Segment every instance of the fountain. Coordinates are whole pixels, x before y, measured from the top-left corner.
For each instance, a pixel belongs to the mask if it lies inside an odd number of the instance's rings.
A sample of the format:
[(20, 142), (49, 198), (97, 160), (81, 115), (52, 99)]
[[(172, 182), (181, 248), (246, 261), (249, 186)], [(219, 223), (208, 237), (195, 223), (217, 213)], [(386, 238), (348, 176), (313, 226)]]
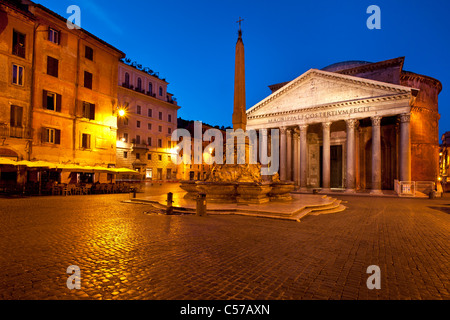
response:
[[(291, 181), (280, 181), (277, 173), (267, 181), (261, 177), (261, 164), (215, 164), (204, 181), (181, 181), (181, 188), (187, 192), (184, 198), (191, 199), (196, 199), (199, 193), (203, 193), (207, 195), (208, 202), (217, 203), (225, 203), (258, 204), (266, 203), (270, 201), (288, 201), (292, 199), (290, 193), (294, 188), (294, 183)], [(242, 39), (242, 31), (239, 27), (238, 38), (236, 46), (235, 85), (234, 101), (233, 126), (235, 130), (239, 129), (246, 130), (247, 118), (245, 104), (245, 82), (244, 45)], [(245, 149), (245, 155), (249, 156), (249, 145), (247, 140), (243, 146)], [(237, 154), (238, 146), (235, 146), (235, 154)]]

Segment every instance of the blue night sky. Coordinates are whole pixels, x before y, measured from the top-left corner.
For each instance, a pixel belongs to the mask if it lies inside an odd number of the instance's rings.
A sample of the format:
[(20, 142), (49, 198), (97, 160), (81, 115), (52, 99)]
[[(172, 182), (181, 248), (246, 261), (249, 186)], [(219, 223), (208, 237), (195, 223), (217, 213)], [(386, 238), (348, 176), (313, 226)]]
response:
[[(450, 23), (450, 1), (444, 0), (415, 1), (409, 0), (382, 1), (378, 0), (333, 1), (239, 0), (157, 0), (126, 1), (105, 0), (35, 0), (64, 17), (71, 16), (66, 12), (67, 6), (75, 4), (81, 8), (81, 27), (126, 53), (127, 57), (157, 72), (169, 82), (169, 91), (175, 95), (180, 106), (179, 117), (190, 120), (199, 120), (212, 125), (230, 125), (233, 106), (234, 58), (239, 16), (245, 19), (242, 25), (246, 59), (246, 83), (247, 109), (271, 94), (268, 85), (294, 79), (311, 68), (321, 68), (336, 62), (350, 60), (362, 60), (374, 62), (404, 56), (406, 61), (403, 69), (436, 78), (442, 82), (443, 90), (440, 95), (440, 134), (450, 130), (450, 71), (450, 43), (449, 39)], [(381, 30), (369, 30), (365, 25), (370, 15), (365, 12), (372, 3), (381, 8)]]

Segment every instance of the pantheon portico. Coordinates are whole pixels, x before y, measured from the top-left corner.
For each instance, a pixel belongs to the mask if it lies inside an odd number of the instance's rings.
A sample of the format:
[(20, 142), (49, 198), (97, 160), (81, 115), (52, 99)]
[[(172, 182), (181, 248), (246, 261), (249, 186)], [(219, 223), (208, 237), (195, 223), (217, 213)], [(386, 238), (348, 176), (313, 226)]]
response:
[[(420, 93), (420, 88), (400, 84), (400, 78), (395, 79), (396, 73), (400, 72), (404, 61), (400, 58), (400, 70), (398, 70), (399, 59), (395, 59), (373, 64), (360, 62), (350, 65), (346, 62), (324, 70), (311, 69), (292, 81), (271, 87), (273, 93), (247, 111), (247, 129), (258, 129), (265, 139), (269, 139), (270, 129), (280, 129), (280, 180), (293, 180), (300, 190), (319, 188), (326, 191), (332, 188), (345, 189), (349, 192), (364, 189), (376, 194), (388, 189), (394, 189), (394, 180), (409, 181), (413, 180), (412, 157), (415, 153), (412, 149), (412, 121), (418, 119), (417, 99)], [(383, 75), (384, 81), (370, 79), (367, 75), (369, 71), (379, 77)], [(418, 179), (434, 181), (437, 176), (430, 176)], [(431, 151), (435, 151), (431, 142)], [(385, 78), (394, 79), (388, 82)]]

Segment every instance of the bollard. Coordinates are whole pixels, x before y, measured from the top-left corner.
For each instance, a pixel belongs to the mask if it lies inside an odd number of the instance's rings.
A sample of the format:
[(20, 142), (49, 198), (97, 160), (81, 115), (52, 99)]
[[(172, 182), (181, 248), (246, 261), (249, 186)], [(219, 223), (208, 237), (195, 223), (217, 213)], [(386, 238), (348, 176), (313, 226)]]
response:
[(133, 196), (133, 198), (136, 198), (136, 188), (132, 188), (132, 191), (131, 189)]
[(166, 203), (167, 201), (166, 215), (172, 215), (173, 213), (173, 207), (172, 205), (174, 201), (173, 200), (173, 193), (169, 192), (167, 195), (167, 198)]
[(206, 194), (204, 193), (199, 193), (197, 200), (196, 215), (199, 216), (206, 216)]

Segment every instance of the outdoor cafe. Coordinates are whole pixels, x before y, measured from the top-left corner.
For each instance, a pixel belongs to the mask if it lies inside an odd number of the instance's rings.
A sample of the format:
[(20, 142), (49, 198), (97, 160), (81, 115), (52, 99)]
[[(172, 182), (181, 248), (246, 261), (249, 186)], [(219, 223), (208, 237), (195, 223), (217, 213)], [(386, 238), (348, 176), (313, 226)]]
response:
[(109, 168), (98, 166), (82, 166), (74, 164), (58, 164), (42, 161), (18, 161), (8, 158), (0, 158), (0, 194), (4, 194), (11, 195), (15, 194), (22, 195), (79, 195), (94, 194), (117, 193), (125, 193), (140, 189), (141, 185), (141, 177), (136, 171), (125, 168)]

